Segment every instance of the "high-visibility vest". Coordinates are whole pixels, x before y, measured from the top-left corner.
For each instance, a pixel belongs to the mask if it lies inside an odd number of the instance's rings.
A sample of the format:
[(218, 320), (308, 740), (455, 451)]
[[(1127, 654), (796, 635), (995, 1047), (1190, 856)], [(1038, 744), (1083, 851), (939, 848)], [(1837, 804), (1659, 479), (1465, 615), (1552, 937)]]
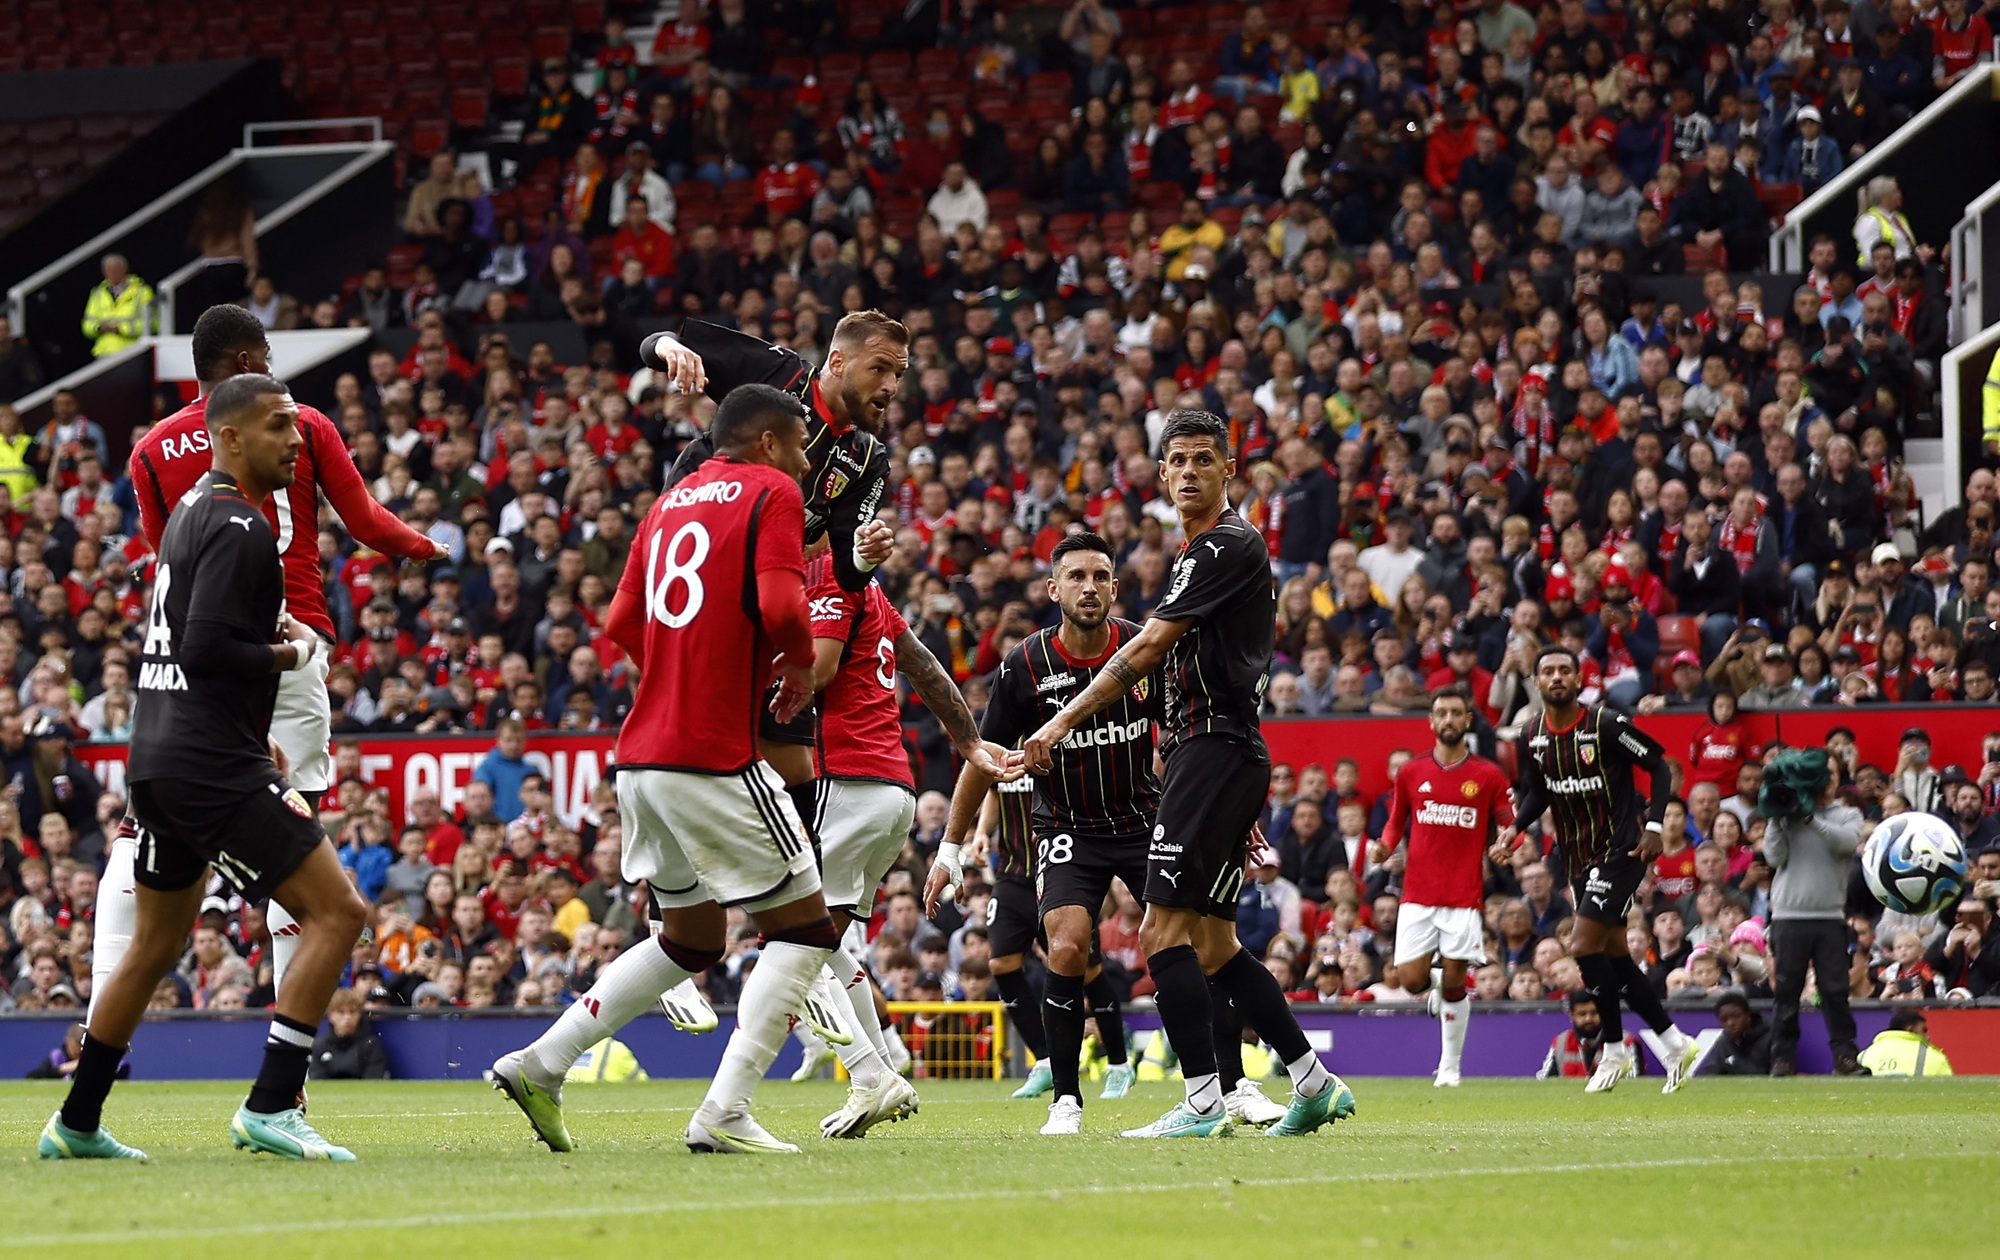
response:
[(1949, 1076), (1953, 1074), (1948, 1059), (1936, 1046), (1914, 1033), (1906, 1030), (1884, 1030), (1859, 1057), (1860, 1062), (1875, 1076), (1907, 1077), (1920, 1076)]
[[(1886, 241), (1895, 247), (1897, 258), (1908, 256), (1915, 246), (1914, 232), (1906, 216), (1899, 212), (1891, 214), (1873, 206), (1863, 216), (1875, 219), (1880, 229), (1879, 240)], [(1872, 265), (1869, 255), (1873, 248), (1872, 242), (1868, 249), (1860, 251), (1859, 265), (1866, 268)]]
[(40, 485), (27, 460), (27, 455), (34, 441), (30, 435), (22, 433), (10, 437), (0, 436), (0, 484), (8, 488), (17, 507), (25, 503), (28, 496)]
[(2000, 442), (2000, 350), (1997, 350), (1989, 365), (1988, 372), (1983, 385), (1982, 436), (1985, 442)]
[[(91, 290), (86, 302), (82, 324), (85, 335), (93, 339), (93, 356), (100, 357), (115, 353), (131, 345), (150, 331), (150, 309), (155, 298), (152, 287), (136, 276), (128, 278), (122, 290), (114, 295), (107, 283), (101, 283)], [(113, 325), (113, 331), (99, 332), (100, 325)]]

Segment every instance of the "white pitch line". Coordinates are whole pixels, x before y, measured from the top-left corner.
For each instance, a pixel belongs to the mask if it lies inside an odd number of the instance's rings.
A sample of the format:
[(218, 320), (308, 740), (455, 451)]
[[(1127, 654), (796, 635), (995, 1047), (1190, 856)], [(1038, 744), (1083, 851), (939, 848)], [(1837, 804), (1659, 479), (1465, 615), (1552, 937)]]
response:
[[(1184, 1194), (1192, 1190), (1307, 1186), (1453, 1178), (1478, 1178), (1786, 1163), (1831, 1162), (1858, 1158), (1852, 1152), (1685, 1158), (1482, 1168), (1408, 1169), (1290, 1177), (1248, 1178), (1219, 1173), (1214, 1180), (1011, 1189), (995, 1188), (897, 1194), (845, 1194), (704, 1203), (636, 1203), (543, 1208), (481, 1213), (433, 1213), (390, 1218), (268, 1221), (218, 1226), (0, 1236), (0, 1248), (43, 1248), (207, 1238), (251, 1237), (306, 1232), (409, 1229), (520, 1223), (566, 1219), (596, 1219), (611, 1216), (654, 1216), (852, 1206), (859, 1204), (913, 1205), (1037, 1199), (1075, 1195)], [(1878, 1158), (1903, 1159), (1903, 1154)]]

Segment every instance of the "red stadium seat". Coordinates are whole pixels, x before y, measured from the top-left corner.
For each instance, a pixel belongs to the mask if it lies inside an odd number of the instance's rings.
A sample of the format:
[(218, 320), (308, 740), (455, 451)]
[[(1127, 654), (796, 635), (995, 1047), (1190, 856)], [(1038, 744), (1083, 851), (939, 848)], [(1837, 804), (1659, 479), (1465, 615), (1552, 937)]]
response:
[(1726, 251), (1719, 247), (1715, 249), (1707, 249), (1695, 244), (1685, 244), (1684, 250), (1685, 269), (1691, 274), (1697, 274), (1710, 270), (1727, 270), (1727, 258)]
[(419, 159), (426, 159), (446, 148), (450, 137), (450, 121), (442, 118), (425, 118), (417, 120), (411, 127), (411, 150)]
[(1768, 216), (1776, 222), (1782, 222), (1786, 215), (1803, 200), (1803, 189), (1799, 184), (1774, 183), (1764, 185), (1760, 190), (1760, 203)]
[(529, 60), (525, 57), (500, 57), (492, 62), (492, 78), (494, 90), (503, 97), (514, 98), (524, 97), (529, 87), (530, 71)]
[(567, 59), (570, 53), (571, 37), (570, 28), (563, 26), (545, 26), (535, 28), (531, 45), (534, 55), (538, 60)]
[(453, 123), (459, 128), (469, 131), (484, 130), (488, 120), (488, 93), (479, 89), (462, 89), (453, 92), (451, 98)]

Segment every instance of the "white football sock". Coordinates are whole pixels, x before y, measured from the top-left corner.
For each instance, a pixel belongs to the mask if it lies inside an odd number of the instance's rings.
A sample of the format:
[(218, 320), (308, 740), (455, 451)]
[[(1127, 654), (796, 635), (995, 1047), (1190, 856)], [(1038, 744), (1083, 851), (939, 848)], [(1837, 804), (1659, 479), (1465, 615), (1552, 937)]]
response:
[(885, 1046), (866, 973), (843, 948), (836, 950), (830, 959), (825, 973), (842, 994), (851, 1031), (856, 1035), (851, 1045), (839, 1048), (840, 1059), (856, 1086), (866, 1089), (873, 1088), (888, 1071)]
[(281, 992), (285, 975), (301, 941), (301, 930), (296, 919), (273, 898), (266, 903), (266, 923), (271, 943), (273, 967), (273, 993)]
[(526, 1049), (523, 1060), (538, 1082), (551, 1087), (560, 1081), (582, 1053), (641, 1014), (662, 995), (689, 977), (690, 973), (667, 955), (654, 938), (626, 951), (606, 966), (589, 990), (564, 1010), (554, 1025)]
[(1204, 1115), (1212, 1115), (1216, 1109), (1222, 1106), (1222, 1093), (1219, 1083), (1219, 1075), (1214, 1073), (1189, 1076), (1185, 1078), (1186, 1104), (1190, 1109)]
[(1332, 1079), (1314, 1052), (1310, 1050), (1286, 1066), (1296, 1092), (1303, 1097), (1311, 1097), (1318, 1094), (1330, 1085)]
[(119, 962), (129, 949), (136, 925), (135, 865), (137, 840), (121, 837), (113, 841), (107, 853), (107, 864), (100, 881), (96, 910), (92, 958), (92, 988), (89, 1008), (92, 1012)]
[(902, 1074), (910, 1063), (913, 1056), (904, 1042), (899, 1028), (893, 1024), (886, 1027), (881, 1027), (878, 1020), (876, 1026), (884, 1046), (884, 1058), (891, 1071)]
[(1445, 1001), (1442, 1006), (1441, 1033), (1442, 1049), (1439, 1068), (1457, 1072), (1460, 1068), (1471, 1008), (1470, 996), (1453, 1001)]
[(781, 941), (768, 941), (738, 1000), (738, 1024), (702, 1106), (703, 1111), (733, 1114), (747, 1110), (752, 1093), (784, 1045), (794, 1013), (802, 1008), (806, 992), (829, 958), (830, 950)]

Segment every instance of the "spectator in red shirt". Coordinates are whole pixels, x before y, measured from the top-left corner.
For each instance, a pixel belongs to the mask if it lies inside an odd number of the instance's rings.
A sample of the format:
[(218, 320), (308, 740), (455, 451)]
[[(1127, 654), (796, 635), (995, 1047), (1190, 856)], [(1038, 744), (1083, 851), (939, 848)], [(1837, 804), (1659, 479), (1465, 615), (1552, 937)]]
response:
[(1751, 744), (1749, 735), (1739, 718), (1736, 696), (1726, 691), (1711, 696), (1708, 705), (1708, 719), (1693, 734), (1690, 746), (1688, 776), (1689, 786), (1699, 783), (1713, 783), (1719, 788), (1734, 790), (1738, 771), (1748, 756)]
[(810, 167), (797, 160), (796, 138), (789, 129), (780, 129), (771, 140), (771, 160), (755, 178), (754, 192), (765, 221), (775, 225), (785, 219), (802, 217), (820, 185), (819, 177)]
[(647, 285), (655, 290), (667, 283), (674, 273), (674, 237), (648, 218), (648, 204), (643, 198), (633, 197), (626, 202), (624, 220), (613, 238), (612, 251), (615, 264), (620, 268), (629, 260), (639, 261), (644, 269)]

